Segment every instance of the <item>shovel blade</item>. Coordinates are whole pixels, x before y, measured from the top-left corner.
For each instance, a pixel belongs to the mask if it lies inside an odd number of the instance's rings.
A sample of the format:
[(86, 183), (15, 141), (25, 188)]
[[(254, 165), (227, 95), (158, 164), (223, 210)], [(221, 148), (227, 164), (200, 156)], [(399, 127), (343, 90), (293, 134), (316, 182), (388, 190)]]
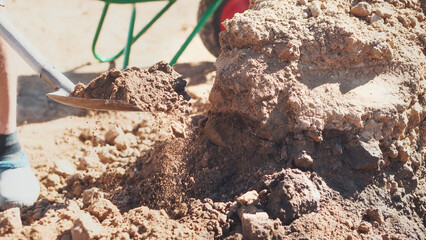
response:
[(65, 91), (61, 89), (55, 92), (50, 93), (46, 94), (49, 98), (53, 100), (62, 104), (74, 107), (95, 110), (100, 110), (123, 111), (141, 111), (141, 109), (136, 106), (130, 104), (126, 102), (119, 100), (95, 99), (89, 99), (76, 97), (72, 97), (68, 96), (70, 94)]

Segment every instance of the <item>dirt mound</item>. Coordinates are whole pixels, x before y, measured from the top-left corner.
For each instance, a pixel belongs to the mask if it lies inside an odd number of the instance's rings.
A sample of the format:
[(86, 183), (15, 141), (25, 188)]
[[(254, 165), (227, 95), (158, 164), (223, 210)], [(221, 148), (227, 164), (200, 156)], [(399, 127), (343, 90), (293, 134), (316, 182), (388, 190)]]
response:
[(185, 91), (186, 81), (183, 80), (180, 74), (173, 70), (171, 66), (164, 62), (160, 62), (145, 70), (137, 67), (128, 68), (123, 71), (113, 69), (94, 79), (86, 86), (82, 83), (77, 84), (74, 91), (69, 95), (71, 96), (92, 99), (101, 99), (122, 100), (128, 103), (136, 106), (143, 111), (157, 111), (168, 112), (176, 110), (183, 112), (188, 111), (188, 104), (189, 96)]
[[(75, 239), (383, 239), (424, 239), (426, 222), (425, 206), (426, 202), (425, 161), (426, 142), (425, 97), (425, 16), (420, 1), (308, 1), (252, 0), (251, 9), (226, 22), (226, 31), (221, 34), (222, 52), (216, 63), (217, 75), (210, 97), (210, 111), (187, 115), (178, 110), (171, 113), (95, 113), (87, 118), (75, 118), (67, 122), (61, 121), (61, 130), (41, 126), (42, 131), (54, 131), (52, 145), (23, 144), (30, 149), (31, 159), (46, 158), (42, 149), (62, 147), (54, 156), (63, 159), (53, 164), (41, 163), (35, 166), (42, 185), (41, 200), (31, 207), (22, 210), (22, 226), (16, 218), (16, 209), (0, 216), (8, 230), (3, 236), (13, 239), (44, 238)], [(34, 135), (23, 139), (33, 139), (41, 133), (32, 129)]]

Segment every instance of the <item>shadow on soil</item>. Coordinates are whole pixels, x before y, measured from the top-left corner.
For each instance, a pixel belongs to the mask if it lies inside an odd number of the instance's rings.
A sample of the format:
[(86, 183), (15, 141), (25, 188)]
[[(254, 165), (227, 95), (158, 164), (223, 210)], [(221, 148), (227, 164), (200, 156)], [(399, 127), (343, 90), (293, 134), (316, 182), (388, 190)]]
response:
[[(36, 75), (25, 75), (18, 77), (18, 124), (21, 125), (25, 123), (35, 123), (48, 121), (72, 115), (82, 116), (86, 114), (87, 110), (75, 108), (60, 104), (52, 100), (45, 96), (45, 94), (55, 91)], [(63, 73), (73, 82), (76, 83), (81, 82), (86, 84), (99, 75), (99, 73), (76, 73), (72, 71)]]

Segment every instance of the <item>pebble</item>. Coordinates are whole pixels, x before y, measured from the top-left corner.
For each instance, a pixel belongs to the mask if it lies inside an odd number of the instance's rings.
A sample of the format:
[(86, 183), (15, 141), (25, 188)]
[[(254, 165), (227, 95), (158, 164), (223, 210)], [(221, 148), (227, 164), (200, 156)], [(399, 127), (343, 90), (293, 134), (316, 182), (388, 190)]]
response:
[(376, 208), (369, 208), (371, 209), (367, 209), (367, 214), (371, 220), (375, 221), (380, 224), (383, 224), (384, 222), (383, 214), (382, 213), (380, 209)]
[(61, 181), (60, 182), (60, 177), (56, 174), (49, 174), (44, 182), (44, 185), (47, 187), (55, 187), (60, 185)]
[(102, 227), (99, 222), (94, 219), (90, 214), (86, 213), (82, 213), (73, 223), (73, 227), (71, 229), (72, 240), (87, 240), (94, 239), (100, 236), (103, 230)]
[(320, 3), (319, 3), (315, 1), (313, 2), (312, 2), (308, 4), (308, 8), (310, 11), (313, 17), (318, 17), (321, 13), (322, 12)]
[(247, 192), (242, 195), (235, 200), (242, 205), (251, 205), (257, 200), (259, 195), (256, 190), (252, 190), (252, 191)]
[(73, 175), (76, 171), (74, 164), (69, 161), (65, 159), (60, 159), (62, 160), (55, 161), (54, 172), (61, 176), (66, 177)]
[(185, 129), (183, 124), (177, 122), (173, 122), (171, 125), (171, 128), (173, 133), (175, 137), (180, 138), (185, 138)]
[(362, 221), (358, 227), (358, 230), (362, 233), (367, 233), (371, 230), (372, 226), (371, 223), (363, 221), (363, 223)]
[(311, 166), (313, 162), (313, 160), (311, 156), (304, 151), (303, 152), (303, 153), (297, 157), (295, 158), (294, 162), (297, 167), (305, 168), (305, 169)]
[(88, 211), (93, 215), (97, 217), (100, 222), (101, 220), (101, 222), (107, 218), (110, 218), (117, 217), (121, 216), (119, 209), (113, 203), (106, 199), (100, 198), (89, 206)]
[(385, 7), (381, 7), (375, 10), (376, 14), (383, 18), (390, 18), (393, 14), (394, 12), (391, 10)]
[(20, 215), (20, 209), (16, 207), (17, 208), (11, 208), (2, 212), (0, 212), (0, 236), (1, 236), (5, 234), (15, 232), (21, 229), (22, 227), (22, 223)]
[(361, 17), (365, 17), (370, 15), (372, 12), (372, 8), (370, 4), (366, 2), (360, 2), (352, 8), (350, 12), (355, 16)]
[(91, 151), (87, 152), (86, 156), (82, 157), (78, 166), (78, 170), (85, 170), (89, 168), (95, 168), (102, 165), (102, 163), (100, 162), (98, 154), (94, 151)]
[(106, 142), (112, 145), (113, 143), (114, 145), (114, 141), (118, 136), (123, 135), (124, 135), (124, 131), (120, 128), (116, 126), (111, 126), (107, 132), (105, 134), (105, 138)]
[(82, 194), (82, 197), (83, 203), (85, 206), (89, 206), (93, 203), (97, 201), (97, 199), (104, 198), (105, 195), (106, 194), (97, 188), (95, 187), (93, 188), (84, 190)]
[(370, 23), (374, 24), (372, 23), (384, 22), (384, 19), (382, 17), (375, 13), (373, 13), (370, 19)]

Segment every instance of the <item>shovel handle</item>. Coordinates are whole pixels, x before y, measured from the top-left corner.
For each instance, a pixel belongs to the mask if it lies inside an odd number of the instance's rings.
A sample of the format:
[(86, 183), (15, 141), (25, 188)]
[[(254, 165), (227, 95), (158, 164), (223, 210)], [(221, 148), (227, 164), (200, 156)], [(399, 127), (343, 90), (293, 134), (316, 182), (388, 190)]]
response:
[(13, 25), (4, 12), (0, 12), (0, 36), (18, 53), (35, 72), (39, 74), (40, 78), (44, 80), (51, 87), (56, 90), (62, 89), (69, 93), (73, 91), (75, 85), (65, 76), (52, 65), (48, 61)]

